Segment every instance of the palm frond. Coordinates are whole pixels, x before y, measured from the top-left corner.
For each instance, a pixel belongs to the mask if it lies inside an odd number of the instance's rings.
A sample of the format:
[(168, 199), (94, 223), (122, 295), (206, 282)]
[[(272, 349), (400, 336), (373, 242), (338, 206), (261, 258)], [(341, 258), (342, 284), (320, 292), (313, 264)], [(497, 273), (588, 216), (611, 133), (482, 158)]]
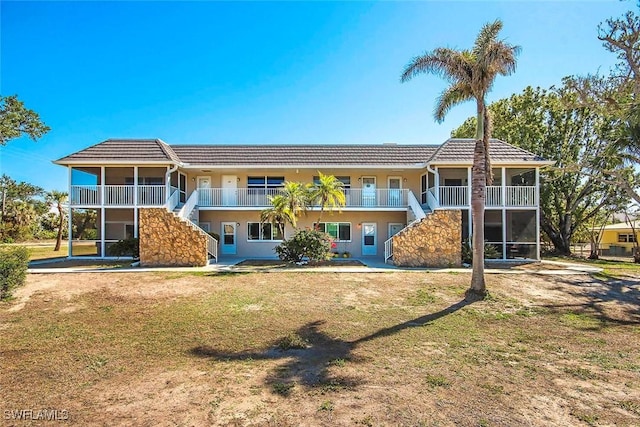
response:
[(503, 22), (498, 19), (497, 18), (494, 22), (485, 24), (481, 29), (475, 41), (474, 46), (472, 50), (476, 55), (480, 55), (487, 50), (488, 46), (496, 41), (497, 37), (503, 26)]
[(438, 48), (431, 52), (428, 52), (420, 56), (414, 57), (405, 67), (400, 80), (403, 83), (420, 74), (431, 73), (449, 80), (456, 80), (469, 78), (471, 69), (467, 56), (464, 55), (464, 51), (458, 51), (448, 48)]
[(508, 75), (512, 74), (516, 69), (517, 57), (521, 50), (520, 46), (513, 46), (502, 41), (498, 41), (490, 45), (482, 56), (482, 60), (487, 67), (490, 67), (493, 74)]
[(451, 108), (465, 101), (473, 99), (473, 94), (469, 85), (465, 83), (458, 82), (444, 90), (437, 99), (434, 111), (434, 118), (440, 123), (443, 121), (446, 115)]

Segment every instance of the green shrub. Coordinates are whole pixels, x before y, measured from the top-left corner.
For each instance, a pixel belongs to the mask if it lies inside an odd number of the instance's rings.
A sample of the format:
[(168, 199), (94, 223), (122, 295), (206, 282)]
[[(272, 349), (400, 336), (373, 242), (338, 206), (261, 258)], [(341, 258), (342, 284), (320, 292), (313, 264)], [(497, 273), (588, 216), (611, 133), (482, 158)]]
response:
[[(468, 264), (472, 264), (473, 252), (471, 243), (470, 239), (465, 239), (462, 243), (462, 262)], [(485, 243), (484, 249), (485, 255), (485, 259), (498, 259), (502, 257), (502, 253), (497, 249), (495, 245)]]
[(316, 262), (328, 260), (333, 257), (331, 250), (331, 236), (318, 230), (308, 228), (299, 230), (288, 240), (284, 241), (274, 249), (281, 260), (293, 263), (297, 263), (302, 262), (305, 258), (312, 262)]
[(14, 289), (24, 284), (29, 261), (29, 252), (27, 248), (19, 246), (17, 247), (8, 247), (0, 248), (0, 300), (6, 299), (12, 296)]
[(119, 241), (109, 246), (107, 252), (109, 256), (121, 257), (126, 256), (130, 256), (136, 259), (140, 258), (139, 257), (139, 238), (129, 238), (127, 239), (119, 240)]

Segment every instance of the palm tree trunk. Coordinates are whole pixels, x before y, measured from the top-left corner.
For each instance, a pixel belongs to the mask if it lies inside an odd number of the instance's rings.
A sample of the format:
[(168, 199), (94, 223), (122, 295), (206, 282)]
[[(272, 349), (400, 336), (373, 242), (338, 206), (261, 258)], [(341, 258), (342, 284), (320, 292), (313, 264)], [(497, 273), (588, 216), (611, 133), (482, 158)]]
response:
[(484, 111), (485, 107), (483, 99), (477, 99), (477, 123), (476, 136), (472, 172), (472, 198), (471, 202), (472, 224), (472, 240), (473, 256), (471, 285), (467, 292), (467, 299), (473, 299), (483, 298), (486, 294), (486, 287), (484, 275), (484, 215), (486, 196), (486, 163), (487, 155), (485, 147), (484, 134)]
[(58, 203), (59, 220), (58, 229), (55, 248), (54, 247), (54, 251), (59, 251), (61, 246), (62, 234), (64, 219), (62, 208), (63, 207), (59, 204)]

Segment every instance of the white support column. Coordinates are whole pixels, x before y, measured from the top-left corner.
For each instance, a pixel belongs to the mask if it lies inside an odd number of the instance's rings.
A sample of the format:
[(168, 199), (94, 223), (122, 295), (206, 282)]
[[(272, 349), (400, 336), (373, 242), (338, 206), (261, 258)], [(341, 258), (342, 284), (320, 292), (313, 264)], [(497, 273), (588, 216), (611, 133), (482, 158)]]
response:
[(169, 172), (170, 170), (170, 166), (166, 166), (165, 181), (165, 193), (166, 191), (165, 198), (165, 204), (168, 208), (169, 200), (169, 199), (171, 195), (171, 184), (170, 186), (171, 177)]
[(506, 168), (503, 166), (501, 169), (501, 206), (506, 206)]
[(106, 209), (103, 205), (103, 207), (101, 207), (101, 221), (100, 225), (101, 229), (101, 239), (100, 243), (101, 247), (101, 257), (104, 258), (106, 254), (105, 249), (106, 247), (105, 242), (105, 238), (106, 224), (105, 219)]
[(138, 207), (134, 207), (134, 233), (133, 237), (136, 238), (138, 238), (138, 217), (139, 209)]
[(72, 203), (71, 199), (72, 179), (72, 166), (68, 166), (68, 197), (68, 257), (72, 257)]
[(105, 174), (106, 176), (105, 170), (105, 166), (101, 166), (100, 177), (100, 198), (101, 196), (100, 205), (104, 207), (106, 198), (105, 197), (106, 192), (105, 183)]
[(440, 206), (440, 202), (439, 183), (439, 170), (437, 166), (434, 170), (435, 170), (434, 179), (434, 189), (435, 193), (434, 196), (437, 202), (437, 205)]
[(471, 241), (473, 231), (472, 229), (473, 227), (472, 214), (470, 206), (467, 210), (468, 214), (468, 223), (469, 235), (466, 237)]
[(106, 182), (106, 170), (105, 166), (101, 166), (101, 206), (100, 211), (101, 215), (100, 228), (101, 232), (100, 237), (100, 245), (101, 251), (100, 256), (104, 258), (105, 256), (105, 220), (106, 212), (105, 208)]
[(502, 237), (503, 255), (503, 259), (507, 259), (507, 246), (506, 244), (507, 240), (506, 235), (507, 237), (507, 229), (506, 212), (506, 208), (502, 207), (501, 211), (502, 215)]
[(138, 166), (134, 166), (134, 178), (133, 176), (134, 184), (134, 194), (133, 192), (134, 201), (133, 205), (138, 207), (138, 190), (139, 192), (138, 183)]
[(471, 186), (472, 180), (472, 168), (468, 166), (467, 181), (467, 205), (471, 207), (472, 189), (472, 184)]
[(540, 200), (540, 196), (539, 192), (540, 188), (540, 184), (539, 167), (535, 167), (535, 194), (536, 216), (536, 259), (540, 261)]
[(501, 190), (502, 222), (502, 231), (503, 239), (502, 237), (503, 245), (503, 259), (507, 259), (507, 244), (506, 246), (507, 238), (506, 206), (506, 168), (503, 166), (501, 169)]

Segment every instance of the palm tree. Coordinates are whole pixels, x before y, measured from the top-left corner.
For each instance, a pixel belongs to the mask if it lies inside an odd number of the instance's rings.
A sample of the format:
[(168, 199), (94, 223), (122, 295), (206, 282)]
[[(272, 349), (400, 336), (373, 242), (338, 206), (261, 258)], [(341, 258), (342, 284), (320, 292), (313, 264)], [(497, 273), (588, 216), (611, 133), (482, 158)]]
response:
[(281, 195), (285, 198), (288, 210), (291, 214), (291, 221), (289, 221), (294, 228), (297, 226), (297, 219), (301, 214), (305, 214), (309, 206), (309, 198), (310, 190), (309, 186), (298, 182), (287, 181), (284, 184)]
[(320, 205), (320, 214), (316, 224), (320, 224), (323, 214), (325, 209), (333, 210), (335, 208), (339, 209), (346, 204), (346, 200), (343, 183), (334, 176), (332, 175), (325, 175), (319, 171), (319, 179), (311, 188), (311, 194), (310, 198), (312, 203)]
[(278, 228), (284, 238), (285, 224), (290, 224), (294, 229), (297, 225), (297, 219), (302, 213), (306, 213), (309, 203), (309, 191), (308, 187), (298, 182), (286, 181), (280, 194), (274, 196), (270, 196), (269, 200), (272, 206), (266, 209), (261, 212), (261, 223), (269, 223)]
[(279, 230), (280, 234), (284, 237), (285, 223), (295, 223), (295, 217), (289, 208), (287, 200), (282, 194), (273, 196), (269, 196), (269, 200), (272, 206), (261, 211), (260, 219), (261, 223), (270, 223)]
[(58, 211), (59, 219), (56, 243), (54, 251), (59, 251), (61, 246), (62, 235), (64, 223), (64, 217), (63, 204), (67, 198), (67, 193), (55, 190), (46, 193), (46, 198), (47, 202), (51, 204), (55, 204)]
[(450, 86), (444, 90), (436, 102), (434, 117), (438, 122), (442, 122), (447, 112), (453, 107), (465, 101), (475, 100), (477, 111), (476, 141), (474, 151), (472, 174), (472, 198), (471, 202), (473, 227), (472, 237), (473, 245), (473, 269), (470, 289), (466, 292), (468, 298), (485, 297), (486, 287), (484, 276), (484, 213), (486, 197), (486, 185), (492, 181), (489, 153), (489, 145), (491, 126), (486, 105), (486, 96), (492, 86), (497, 75), (509, 75), (515, 71), (516, 59), (521, 47), (511, 45), (497, 38), (503, 25), (500, 19), (483, 26), (471, 50), (456, 50), (448, 48), (439, 48), (412, 59), (405, 68), (401, 77), (401, 82), (406, 82), (418, 74), (431, 73), (444, 78), (450, 82)]

